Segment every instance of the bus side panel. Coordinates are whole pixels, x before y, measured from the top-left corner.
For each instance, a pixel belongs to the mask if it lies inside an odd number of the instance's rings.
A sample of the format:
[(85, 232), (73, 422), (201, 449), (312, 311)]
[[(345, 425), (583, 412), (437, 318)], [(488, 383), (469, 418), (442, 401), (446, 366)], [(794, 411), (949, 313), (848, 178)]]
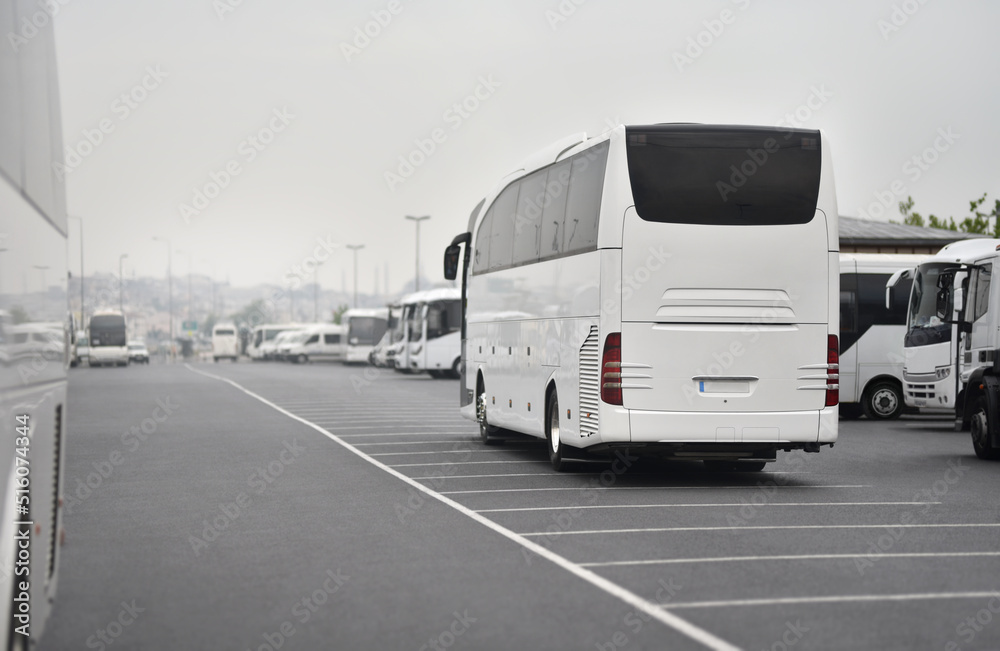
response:
[(570, 419), (562, 425), (566, 441), (576, 435), (578, 403), (577, 377), (579, 351), (599, 313), (600, 252), (591, 251), (539, 263), (471, 276), (468, 297), (468, 354), (474, 365), (468, 381), (470, 388), (475, 389), (475, 365), (481, 366), (486, 383), (487, 415), (491, 424), (542, 437), (546, 384), (551, 376), (556, 381), (561, 411), (570, 408)]

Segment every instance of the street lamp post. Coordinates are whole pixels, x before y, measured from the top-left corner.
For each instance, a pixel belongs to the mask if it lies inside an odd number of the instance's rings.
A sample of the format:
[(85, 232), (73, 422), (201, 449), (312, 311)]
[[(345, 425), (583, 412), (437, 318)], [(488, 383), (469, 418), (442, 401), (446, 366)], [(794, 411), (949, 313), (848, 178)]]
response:
[(128, 257), (128, 254), (121, 254), (119, 257), (119, 304), (120, 312), (124, 315), (123, 304), (123, 288), (124, 284), (122, 267), (122, 263), (124, 259)]
[(174, 348), (174, 318), (172, 296), (172, 246), (169, 240), (155, 235), (153, 239), (167, 244), (168, 258), (168, 289), (169, 323), (170, 351), (172, 356)]
[(416, 245), (415, 268), (416, 271), (415, 276), (415, 291), (419, 291), (419, 279), (420, 270), (419, 259), (419, 244), (420, 240), (419, 236), (420, 224), (421, 221), (430, 219), (430, 215), (424, 216), (414, 216), (406, 215), (405, 219), (414, 221), (416, 225)]
[(357, 269), (357, 251), (365, 247), (362, 243), (361, 245), (346, 245), (347, 248), (353, 250), (354, 274), (354, 300), (353, 298), (354, 307), (357, 308), (357, 280), (358, 276)]

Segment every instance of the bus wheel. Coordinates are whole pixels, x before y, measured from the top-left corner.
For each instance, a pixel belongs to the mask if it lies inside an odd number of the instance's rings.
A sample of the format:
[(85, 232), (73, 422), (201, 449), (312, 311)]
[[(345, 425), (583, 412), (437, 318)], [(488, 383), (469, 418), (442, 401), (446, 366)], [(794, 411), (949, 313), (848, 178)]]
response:
[(977, 457), (986, 460), (993, 460), (1000, 459), (1000, 450), (992, 446), (990, 442), (990, 418), (988, 404), (986, 396), (978, 396), (971, 418), (970, 427), (973, 445)]
[(482, 384), (480, 384), (476, 403), (477, 407), (477, 419), (479, 423), (480, 431), (480, 438), (484, 445), (497, 445), (502, 441), (495, 435), (499, 432), (499, 428), (488, 424), (486, 409), (486, 398), (484, 388)]
[(561, 443), (560, 432), (560, 420), (557, 393), (553, 390), (548, 401), (546, 435), (548, 456), (554, 470), (560, 472), (567, 470), (568, 465), (566, 460), (563, 456), (563, 447)]
[(456, 358), (452, 365), (450, 373), (453, 379), (461, 379), (461, 358)]
[(893, 419), (898, 418), (902, 410), (903, 404), (903, 397), (900, 387), (892, 382), (885, 381), (874, 384), (865, 391), (862, 402), (865, 415), (871, 420)]
[(307, 361), (307, 356), (304, 354), (300, 354), (295, 358), (295, 363), (302, 364), (306, 363), (308, 360)]

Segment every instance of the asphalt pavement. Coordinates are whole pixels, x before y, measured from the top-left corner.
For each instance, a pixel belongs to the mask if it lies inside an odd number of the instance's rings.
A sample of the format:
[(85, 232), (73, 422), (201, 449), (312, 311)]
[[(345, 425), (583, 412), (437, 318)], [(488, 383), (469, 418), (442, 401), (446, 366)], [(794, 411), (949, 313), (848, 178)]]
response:
[(542, 441), (525, 438), (486, 448), (478, 442), (477, 427), (457, 414), (457, 382), (363, 367), (245, 362), (71, 370), (65, 529), (56, 605), (41, 649), (669, 649), (1000, 649), (1000, 464), (977, 461), (967, 433), (953, 433), (949, 421), (911, 417), (892, 422), (842, 421), (839, 444), (818, 454), (784, 453), (762, 473), (711, 472), (695, 462), (649, 463), (623, 455), (611, 463), (581, 464), (566, 474), (551, 471)]

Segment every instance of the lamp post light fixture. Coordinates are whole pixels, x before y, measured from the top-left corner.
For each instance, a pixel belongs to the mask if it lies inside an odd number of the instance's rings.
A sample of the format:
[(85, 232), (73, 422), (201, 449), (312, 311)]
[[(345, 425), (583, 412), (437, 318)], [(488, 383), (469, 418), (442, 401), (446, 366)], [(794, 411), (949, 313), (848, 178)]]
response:
[(424, 216), (413, 216), (407, 215), (404, 219), (414, 221), (416, 225), (416, 238), (415, 275), (415, 291), (419, 291), (420, 271), (419, 259), (420, 241), (419, 233), (420, 231), (420, 222), (426, 220), (430, 219), (430, 215)]

